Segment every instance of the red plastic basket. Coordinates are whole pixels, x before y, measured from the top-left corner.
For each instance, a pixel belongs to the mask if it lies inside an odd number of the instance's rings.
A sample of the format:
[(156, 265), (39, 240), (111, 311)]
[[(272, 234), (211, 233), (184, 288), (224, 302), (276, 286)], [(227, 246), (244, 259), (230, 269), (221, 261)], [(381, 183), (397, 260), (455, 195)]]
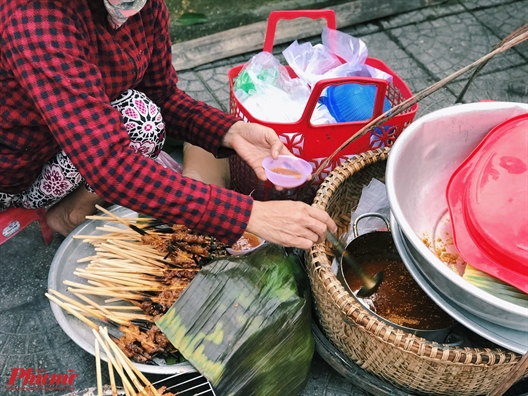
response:
[[(348, 77), (328, 79), (319, 81), (314, 85), (305, 109), (299, 121), (289, 123), (278, 123), (261, 120), (251, 115), (234, 94), (234, 82), (245, 65), (239, 65), (231, 68), (228, 73), (230, 85), (230, 111), (246, 121), (258, 123), (274, 129), (287, 148), (295, 155), (312, 163), (314, 170), (336, 150), (342, 143), (383, 112), (383, 104), (386, 97), (394, 107), (412, 96), (411, 91), (399, 76), (394, 73), (386, 64), (376, 58), (367, 58), (366, 64), (392, 75), (393, 79), (392, 83), (381, 79), (358, 77)], [(253, 170), (238, 156), (230, 157), (231, 188), (239, 192), (250, 195), (255, 199), (263, 201), (281, 199), (303, 200), (310, 203), (315, 195), (318, 186), (334, 168), (356, 154), (377, 148), (391, 146), (406, 126), (412, 122), (418, 108), (417, 103), (408, 110), (394, 117), (357, 140), (338, 153), (312, 184), (312, 189), (301, 198), (302, 186), (294, 189), (277, 191), (269, 181), (264, 183), (257, 178)], [(347, 83), (376, 85), (376, 96), (372, 118), (358, 122), (348, 122), (332, 124), (316, 125), (311, 123), (312, 114), (324, 89), (331, 85), (338, 85)], [(269, 16), (263, 51), (272, 52), (276, 27), (279, 19), (291, 20), (301, 17), (313, 19), (325, 18), (329, 29), (336, 29), (336, 18), (333, 10), (304, 10), (302, 11), (272, 11)], [(285, 66), (292, 77), (297, 77), (291, 67)]]

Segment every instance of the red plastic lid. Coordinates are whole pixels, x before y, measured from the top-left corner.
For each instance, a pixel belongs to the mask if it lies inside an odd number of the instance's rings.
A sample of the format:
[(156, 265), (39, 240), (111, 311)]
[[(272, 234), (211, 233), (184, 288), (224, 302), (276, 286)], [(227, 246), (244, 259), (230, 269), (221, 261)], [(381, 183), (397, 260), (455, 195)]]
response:
[(528, 293), (528, 113), (510, 119), (493, 128), (454, 173), (447, 186), (447, 200), (453, 228), (453, 239), (460, 255), (470, 265)]

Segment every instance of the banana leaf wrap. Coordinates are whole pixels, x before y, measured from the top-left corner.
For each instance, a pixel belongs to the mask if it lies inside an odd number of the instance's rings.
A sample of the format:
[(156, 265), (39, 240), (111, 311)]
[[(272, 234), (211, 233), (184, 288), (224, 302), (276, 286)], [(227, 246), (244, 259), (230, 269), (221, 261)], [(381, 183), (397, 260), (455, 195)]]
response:
[(266, 244), (254, 252), (240, 256), (231, 256), (215, 260), (203, 268), (167, 313), (155, 323), (188, 361), (210, 381), (218, 395), (270, 396), (299, 394), (305, 388), (314, 351), (314, 341), (311, 331), (311, 315), (309, 279), (302, 267), (302, 254), (298, 251), (287, 251), (284, 247), (273, 244)]

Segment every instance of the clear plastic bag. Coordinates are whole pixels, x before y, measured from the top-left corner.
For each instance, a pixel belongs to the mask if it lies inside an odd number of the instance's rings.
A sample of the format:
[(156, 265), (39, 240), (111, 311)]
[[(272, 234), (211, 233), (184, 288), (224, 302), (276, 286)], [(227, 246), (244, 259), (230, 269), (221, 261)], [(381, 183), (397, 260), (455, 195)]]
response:
[(264, 121), (287, 122), (297, 121), (301, 116), (310, 94), (310, 89), (307, 84), (300, 79), (291, 77), (286, 69), (274, 55), (268, 52), (261, 52), (253, 57), (244, 67), (234, 82), (235, 94), (239, 100), (253, 116)]
[(319, 80), (332, 78), (356, 76), (385, 79), (390, 82), (393, 78), (389, 74), (365, 64), (368, 54), (368, 50), (364, 42), (360, 39), (339, 31), (324, 26), (322, 36), (322, 44), (313, 46), (309, 43), (304, 43), (299, 45), (297, 40), (282, 52), (289, 65), (295, 72), (298, 76), (312, 86)]

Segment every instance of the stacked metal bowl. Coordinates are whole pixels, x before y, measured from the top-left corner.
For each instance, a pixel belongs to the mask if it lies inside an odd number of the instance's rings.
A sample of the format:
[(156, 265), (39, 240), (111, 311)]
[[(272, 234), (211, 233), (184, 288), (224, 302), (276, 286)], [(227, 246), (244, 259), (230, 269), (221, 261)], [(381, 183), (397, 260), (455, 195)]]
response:
[(392, 148), (387, 164), (386, 182), (391, 212), (391, 222), (393, 237), (401, 257), (414, 278), (432, 299), (456, 320), (476, 333), (498, 345), (518, 353), (526, 353), (528, 349), (528, 299), (518, 304), (502, 299), (470, 283), (438, 256), (434, 245), (440, 241), (445, 245), (453, 245), (446, 190), (451, 177), (456, 170), (495, 126), (511, 118), (528, 113), (528, 104), (503, 102), (483, 102), (456, 106), (434, 112), (417, 120), (405, 129)]

